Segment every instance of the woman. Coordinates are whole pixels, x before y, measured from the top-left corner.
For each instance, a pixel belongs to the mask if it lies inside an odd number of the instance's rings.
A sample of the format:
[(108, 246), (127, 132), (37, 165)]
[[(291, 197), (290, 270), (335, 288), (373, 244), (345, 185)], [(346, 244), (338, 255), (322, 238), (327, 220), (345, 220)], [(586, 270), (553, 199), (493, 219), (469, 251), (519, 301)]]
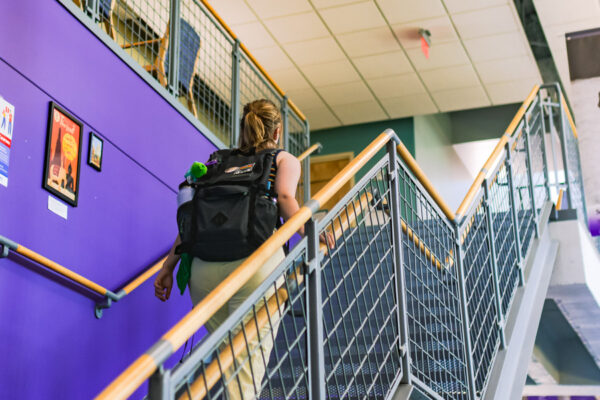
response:
[[(267, 149), (277, 149), (282, 134), (281, 115), (277, 107), (270, 100), (258, 100), (244, 106), (241, 127), (240, 149), (245, 152), (253, 149), (258, 152)], [(243, 366), (227, 387), (229, 398), (254, 398), (260, 393), (261, 383), (273, 344), (271, 337), (276, 335), (279, 322), (279, 315), (271, 315), (272, 321), (260, 330), (261, 344), (255, 339), (248, 344), (252, 354), (250, 363), (244, 361), (247, 357), (247, 353), (237, 356)], [(280, 216), (287, 221), (299, 208), (295, 196), (301, 170), (300, 163), (291, 153), (279, 150), (275, 159), (276, 166), (275, 187)], [(195, 257), (192, 262), (190, 284), (190, 293), (194, 306), (204, 298), (223, 280), (241, 264), (246, 258), (228, 262), (210, 262)], [(285, 257), (283, 249), (278, 249), (261, 268), (205, 325), (209, 332), (214, 332), (222, 323), (269, 275)], [(175, 254), (175, 249), (181, 242), (178, 236), (154, 282), (156, 297), (163, 301), (169, 299), (173, 283), (173, 271), (180, 257)], [(231, 370), (224, 372), (226, 381), (230, 378)], [(264, 298), (268, 298), (275, 292), (272, 290)], [(304, 236), (304, 229), (300, 228), (299, 234)], [(332, 238), (328, 238), (328, 243), (333, 244)], [(255, 350), (260, 344), (260, 352)], [(249, 315), (246, 319), (250, 319), (253, 315)]]

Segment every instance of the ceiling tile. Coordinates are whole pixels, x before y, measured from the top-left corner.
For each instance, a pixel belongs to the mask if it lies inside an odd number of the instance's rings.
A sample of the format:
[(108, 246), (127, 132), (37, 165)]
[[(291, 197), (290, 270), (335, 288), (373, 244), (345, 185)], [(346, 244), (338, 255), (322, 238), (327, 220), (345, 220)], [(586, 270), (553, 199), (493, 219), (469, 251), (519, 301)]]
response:
[(318, 90), (322, 97), (330, 106), (361, 102), (370, 101), (374, 101), (373, 95), (363, 81), (357, 81), (338, 85), (326, 86), (320, 86)]
[(333, 127), (340, 126), (341, 124), (340, 120), (326, 107), (319, 107), (321, 108), (305, 109), (302, 110), (305, 115), (310, 123), (310, 127), (312, 131), (319, 129), (323, 129)]
[(334, 62), (301, 67), (302, 70), (313, 85), (318, 87), (340, 83), (351, 82), (359, 80), (360, 78), (357, 72), (347, 59)]
[(253, 50), (262, 48), (275, 46), (276, 43), (269, 33), (259, 21), (237, 25), (233, 25), (232, 29), (238, 37), (242, 43)]
[(330, 36), (327, 29), (315, 12), (310, 12), (289, 16), (270, 19), (264, 22), (267, 27), (280, 43), (287, 43), (313, 39)]
[(459, 34), (463, 40), (473, 38), (477, 38), (485, 36), (516, 31), (519, 29), (516, 18), (510, 5), (504, 5), (496, 7), (470, 12), (453, 15), (452, 18)]
[(447, 8), (449, 13), (453, 14), (482, 9), (507, 4), (508, 0), (443, 0)]
[(402, 51), (397, 51), (376, 55), (356, 58), (352, 58), (354, 63), (362, 75), (366, 78), (376, 78), (400, 74), (414, 71), (408, 59)]
[(351, 32), (379, 27), (386, 26), (386, 22), (376, 6), (373, 2), (360, 3), (331, 8), (320, 11), (321, 15), (332, 32), (336, 34)]
[(534, 78), (530, 78), (526, 79), (516, 80), (515, 81), (486, 85), (486, 88), (491, 98), (494, 105), (523, 102), (531, 91), (535, 84), (540, 83)]
[(424, 71), (420, 74), (425, 84), (429, 91), (437, 91), (460, 88), (471, 87), (479, 85), (480, 83), (476, 73), (472, 65), (468, 64), (469, 65), (458, 66), (428, 71)]
[(263, 67), (269, 71), (274, 70), (293, 68), (294, 66), (287, 55), (283, 51), (279, 46), (273, 46), (271, 47), (267, 47), (255, 50), (253, 48), (252, 52), (253, 56), (260, 62)]
[[(247, 0), (250, 6), (254, 9), (261, 19), (283, 16), (304, 12), (311, 11), (312, 8), (308, 0), (287, 0), (283, 1), (261, 0)], [(224, 1), (216, 1), (216, 3), (222, 2)]]
[(528, 54), (526, 39), (520, 31), (473, 39), (463, 40), (472, 61), (477, 62), (508, 58), (512, 58), (520, 56), (524, 56)]
[(338, 60), (345, 59), (346, 57), (335, 40), (331, 37), (327, 37), (318, 39), (282, 45), (284, 48), (297, 65), (301, 66), (321, 63)]
[(310, 85), (302, 75), (298, 69), (294, 67), (294, 68), (283, 69), (270, 71), (270, 75), (279, 86), (285, 91), (310, 88)]
[(430, 47), (429, 59), (427, 59), (419, 48), (412, 49), (408, 49), (407, 53), (409, 57), (418, 71), (422, 71), (452, 66), (469, 64), (470, 62), (462, 45), (459, 41), (440, 44), (433, 44), (431, 48)]
[(412, 48), (419, 48), (421, 45), (421, 38), (419, 34), (419, 28), (430, 30), (432, 42), (435, 44), (459, 40), (454, 28), (448, 16), (445, 16), (436, 18), (416, 21), (403, 24), (397, 24), (392, 26), (394, 33), (400, 41), (403, 47), (407, 49)]
[(380, 99), (398, 97), (411, 94), (425, 93), (425, 89), (416, 73), (407, 74), (367, 80), (367, 82), (379, 100)]
[(528, 78), (534, 77), (541, 80), (535, 61), (531, 57), (526, 56), (521, 57), (476, 63), (475, 67), (479, 73), (484, 84), (497, 83)]
[(366, 102), (360, 102), (336, 106), (332, 107), (337, 116), (342, 120), (343, 124), (347, 125), (375, 121), (383, 120), (388, 118), (384, 110), (379, 105), (379, 104), (373, 101), (368, 101)]
[(253, 12), (246, 4), (244, 0), (231, 0), (227, 1), (219, 1), (211, 2), (211, 5), (223, 20), (230, 26), (232, 25), (256, 21), (257, 19)]
[(477, 86), (470, 88), (465, 88), (433, 92), (432, 95), (442, 112), (484, 107), (490, 106), (491, 104), (482, 86)]
[(422, 0), (414, 1), (384, 0), (376, 0), (384, 14), (387, 18), (390, 24), (394, 24), (412, 21), (432, 18), (447, 15), (441, 0)]
[(382, 99), (381, 102), (391, 118), (398, 118), (416, 115), (428, 114), (438, 112), (437, 108), (431, 99), (428, 94), (417, 94), (384, 99)]
[(326, 105), (321, 98), (316, 92), (313, 88), (302, 89), (290, 90), (285, 93), (301, 110), (319, 108), (325, 108)]
[[(321, 9), (348, 4), (357, 2), (357, 0), (311, 0), (312, 3), (316, 8)], [(370, 1), (372, 0), (367, 0)]]
[(350, 57), (357, 57), (397, 51), (402, 49), (387, 26), (386, 27), (363, 31), (341, 35), (338, 35), (338, 39), (340, 43)]

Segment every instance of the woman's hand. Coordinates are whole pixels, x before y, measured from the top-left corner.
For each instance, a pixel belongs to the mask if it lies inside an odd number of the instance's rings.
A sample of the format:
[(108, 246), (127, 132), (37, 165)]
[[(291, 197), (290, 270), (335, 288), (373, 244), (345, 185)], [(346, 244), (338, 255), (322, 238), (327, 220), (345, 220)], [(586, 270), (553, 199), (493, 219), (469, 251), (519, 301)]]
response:
[(324, 231), (326, 232), (321, 233), (319, 237), (320, 242), (328, 246), (329, 249), (333, 249), (335, 246), (335, 241), (334, 237), (332, 233), (328, 231)]
[(159, 272), (154, 282), (155, 292), (155, 296), (163, 302), (169, 299), (171, 291), (173, 284), (173, 271), (168, 269), (164, 265)]

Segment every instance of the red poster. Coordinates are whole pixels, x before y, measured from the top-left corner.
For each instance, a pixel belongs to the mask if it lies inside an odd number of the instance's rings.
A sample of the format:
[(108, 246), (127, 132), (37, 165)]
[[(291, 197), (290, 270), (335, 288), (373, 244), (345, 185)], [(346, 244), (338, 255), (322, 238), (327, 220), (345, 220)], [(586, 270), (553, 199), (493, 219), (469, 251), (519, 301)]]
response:
[(82, 123), (56, 104), (51, 102), (46, 151), (46, 157), (44, 177), (44, 188), (71, 205), (76, 206), (78, 197), (79, 175), (81, 153)]

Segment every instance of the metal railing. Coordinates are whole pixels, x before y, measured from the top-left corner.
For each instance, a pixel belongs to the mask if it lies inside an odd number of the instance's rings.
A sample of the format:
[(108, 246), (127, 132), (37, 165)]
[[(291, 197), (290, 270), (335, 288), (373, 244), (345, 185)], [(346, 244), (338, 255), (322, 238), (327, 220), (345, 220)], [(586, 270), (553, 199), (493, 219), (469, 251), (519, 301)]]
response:
[(102, 317), (104, 309), (110, 308), (113, 302), (117, 302), (129, 294), (140, 286), (157, 272), (161, 267), (166, 257), (163, 258), (142, 273), (121, 289), (116, 292), (116, 293), (90, 280), (55, 262), (7, 238), (0, 236), (0, 246), (2, 250), (0, 254), (0, 258), (8, 257), (10, 250), (28, 259), (37, 263), (67, 279), (103, 297), (102, 301), (96, 303), (94, 310), (94, 314), (98, 319)]
[(309, 125), (304, 116), (208, 3), (204, 0), (58, 0), (64, 3), (73, 3), (84, 12), (75, 14), (92, 22), (101, 24), (105, 32), (97, 32), (102, 38), (118, 45), (118, 53), (128, 62), (135, 62), (147, 72), (143, 74), (143, 78), (168, 90), (166, 96), (172, 103), (181, 103), (190, 113), (188, 117), (199, 121), (222, 143), (214, 143), (220, 147), (235, 147), (239, 140), (241, 111), (244, 104), (257, 99), (266, 98), (281, 106), (284, 125), (283, 130), (284, 148), (297, 157), (309, 146)]
[[(334, 178), (158, 342), (105, 389), (98, 398), (126, 398), (150, 377), (149, 398), (192, 398), (390, 398), (401, 384), (414, 383), (428, 398), (475, 399), (484, 396), (497, 353), (507, 345), (503, 329), (519, 284), (524, 286), (523, 269), (539, 227), (542, 208), (553, 198), (552, 189), (570, 190), (577, 181), (567, 171), (563, 180), (552, 182), (550, 177), (563, 174), (551, 168), (545, 144), (555, 133), (548, 122), (550, 108), (566, 118), (569, 110), (560, 107), (561, 94), (555, 86), (534, 88), (494, 150), (456, 213), (452, 213), (392, 131), (386, 130)], [(248, 298), (180, 364), (170, 369), (164, 365), (171, 355), (221, 308), (302, 225), (307, 235)], [(315, 220), (316, 211), (385, 145), (388, 153), (320, 220)], [(324, 232), (334, 233), (335, 245), (329, 250), (318, 244)], [(560, 146), (561, 155), (569, 159), (574, 156), (572, 148)], [(579, 188), (569, 205), (584, 201)], [(555, 156), (553, 166), (561, 165)]]

